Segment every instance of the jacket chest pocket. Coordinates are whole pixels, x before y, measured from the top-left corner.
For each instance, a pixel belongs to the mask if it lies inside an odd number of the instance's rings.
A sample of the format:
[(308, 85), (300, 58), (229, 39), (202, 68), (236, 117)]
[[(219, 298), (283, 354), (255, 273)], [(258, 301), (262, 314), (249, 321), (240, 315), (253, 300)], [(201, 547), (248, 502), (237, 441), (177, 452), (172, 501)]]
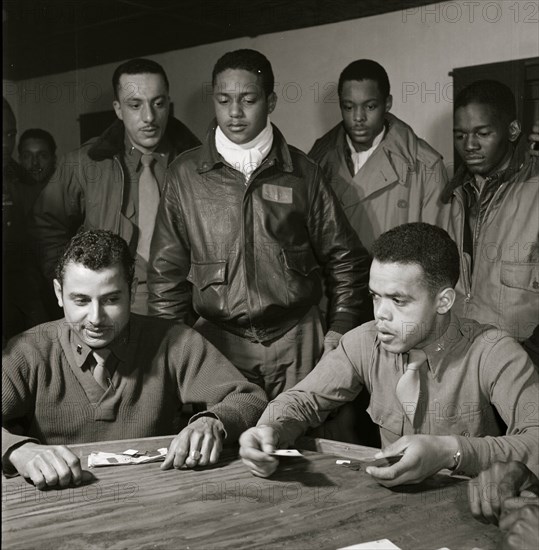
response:
[(196, 311), (201, 316), (210, 320), (215, 319), (227, 318), (228, 314), (228, 305), (227, 294), (228, 290), (227, 279), (227, 262), (223, 259), (222, 261), (202, 263), (191, 263), (190, 269), (187, 279), (193, 286), (193, 304)]
[(519, 263), (502, 261), (500, 273), (500, 291), (498, 309), (499, 315), (498, 324), (518, 339), (522, 340), (530, 336), (538, 320), (539, 302), (539, 263)]
[(319, 278), (318, 271), (320, 267), (314, 255), (310, 246), (299, 247), (283, 249), (281, 251), (286, 283), (288, 300), (288, 305), (300, 306), (317, 302), (315, 296)]

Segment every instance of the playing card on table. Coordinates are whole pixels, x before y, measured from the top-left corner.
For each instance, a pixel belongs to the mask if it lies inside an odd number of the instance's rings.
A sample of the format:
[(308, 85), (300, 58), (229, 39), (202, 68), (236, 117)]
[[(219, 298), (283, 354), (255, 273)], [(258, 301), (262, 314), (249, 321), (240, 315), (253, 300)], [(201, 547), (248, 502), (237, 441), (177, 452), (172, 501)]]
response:
[(268, 454), (272, 455), (270, 456), (287, 457), (299, 457), (303, 456), (298, 450), (294, 449), (278, 449), (273, 452)]
[(92, 452), (88, 457), (88, 467), (91, 468), (103, 466), (114, 466), (140, 464), (163, 461), (167, 453), (167, 448), (161, 448), (154, 452), (146, 452), (145, 454), (137, 456), (133, 456), (133, 450), (129, 450), (129, 454), (121, 454), (101, 452)]
[(379, 540), (369, 542), (356, 544), (338, 549), (339, 550), (402, 550), (388, 539), (381, 539)]

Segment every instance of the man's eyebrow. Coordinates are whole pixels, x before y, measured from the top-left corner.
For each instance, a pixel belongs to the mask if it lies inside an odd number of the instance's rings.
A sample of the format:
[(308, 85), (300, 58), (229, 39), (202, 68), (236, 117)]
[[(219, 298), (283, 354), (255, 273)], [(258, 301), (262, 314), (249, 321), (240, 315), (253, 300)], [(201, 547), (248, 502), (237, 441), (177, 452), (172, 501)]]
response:
[(79, 293), (73, 292), (68, 294), (71, 299), (76, 299), (89, 298), (89, 296), (82, 293)]
[(236, 92), (226, 91), (217, 90), (213, 92), (216, 95), (220, 95), (228, 97), (233, 96), (231, 95), (238, 95), (241, 97), (248, 95), (258, 95), (261, 93), (257, 90), (251, 90), (240, 92), (236, 94)]
[[(473, 131), (481, 130), (482, 129), (490, 128), (494, 125), (490, 124), (486, 124), (484, 125), (476, 126), (471, 129)], [(462, 129), (458, 127), (456, 127), (453, 129), (453, 133), (460, 132), (464, 132), (468, 129)]]
[[(147, 98), (134, 94), (132, 95), (131, 95), (125, 99), (127, 102), (132, 101), (143, 101)], [(160, 94), (156, 96), (149, 99), (149, 101), (154, 101), (157, 99), (163, 99), (167, 97), (167, 94)]]
[[(358, 103), (362, 104), (374, 101), (379, 101), (379, 98), (375, 96), (374, 97), (368, 98)], [(356, 103), (351, 99), (343, 98), (341, 101), (341, 103)]]
[[(87, 294), (73, 292), (68, 295), (72, 299), (90, 299), (90, 298)], [(117, 295), (121, 294), (122, 290), (116, 290), (102, 295), (100, 298), (106, 298)]]
[[(386, 293), (382, 295), (384, 296), (390, 298), (413, 299), (412, 298), (414, 297), (411, 295), (406, 293), (400, 292), (396, 292), (392, 293)], [(369, 292), (373, 294), (381, 295), (374, 290), (369, 286)]]

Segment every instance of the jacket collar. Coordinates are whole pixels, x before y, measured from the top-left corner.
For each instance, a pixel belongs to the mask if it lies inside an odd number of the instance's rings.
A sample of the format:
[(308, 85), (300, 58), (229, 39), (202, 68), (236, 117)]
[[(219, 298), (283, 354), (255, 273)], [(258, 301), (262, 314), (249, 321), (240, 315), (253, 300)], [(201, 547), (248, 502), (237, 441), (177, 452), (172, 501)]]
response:
[[(125, 128), (122, 121), (116, 120), (102, 133), (92, 145), (88, 152), (88, 156), (95, 161), (100, 161), (106, 159), (110, 159), (117, 155), (120, 155), (125, 150)], [(185, 134), (190, 131), (180, 121), (173, 117), (169, 117), (165, 134), (165, 136), (169, 141), (172, 151), (171, 159), (179, 153), (191, 147), (192, 143), (187, 143)]]
[[(223, 158), (218, 152), (215, 145), (215, 131), (217, 127), (217, 121), (214, 119), (210, 125), (205, 139), (199, 151), (197, 166), (198, 173), (205, 173), (220, 165), (228, 165)], [(289, 148), (283, 136), (276, 126), (272, 124), (273, 130), (273, 143), (270, 151), (265, 160), (273, 161), (277, 165), (285, 172), (293, 172), (293, 164)]]
[[(525, 147), (523, 147), (521, 142), (516, 146), (508, 166), (504, 171), (495, 175), (503, 183), (511, 181), (523, 168), (529, 164), (530, 158)], [(449, 203), (452, 196), (458, 188), (465, 186), (474, 176), (468, 170), (463, 162), (459, 167), (451, 180), (447, 184), (442, 194), (442, 202)]]

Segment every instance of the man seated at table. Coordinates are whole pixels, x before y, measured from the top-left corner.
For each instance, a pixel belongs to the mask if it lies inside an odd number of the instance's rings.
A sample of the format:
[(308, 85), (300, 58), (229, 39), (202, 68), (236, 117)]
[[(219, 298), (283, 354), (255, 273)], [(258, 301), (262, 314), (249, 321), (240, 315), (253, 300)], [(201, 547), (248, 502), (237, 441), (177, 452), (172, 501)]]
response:
[(478, 477), (469, 482), (468, 497), (472, 513), (479, 521), (489, 523), (496, 523), (505, 534), (499, 548), (516, 550), (533, 549), (537, 548), (537, 540), (539, 532), (539, 479), (522, 462), (512, 461), (507, 463), (501, 462), (496, 462), (488, 469), (480, 473)]
[[(525, 351), (512, 337), (490, 326), (456, 316), (450, 311), (456, 297), (454, 288), (459, 276), (458, 249), (443, 229), (424, 223), (412, 223), (399, 226), (383, 234), (374, 244), (369, 286), (373, 300), (375, 319), (345, 334), (337, 348), (326, 356), (304, 380), (272, 401), (255, 427), (242, 434), (240, 455), (253, 474), (267, 477), (277, 469), (278, 460), (269, 454), (275, 447), (286, 447), (307, 429), (321, 424), (331, 410), (354, 398), (365, 385), (371, 396), (368, 412), (379, 428), (384, 449), (378, 456), (404, 455), (397, 463), (387, 467), (368, 467), (366, 471), (383, 485), (389, 486), (419, 482), (444, 468), (474, 476), (495, 461), (516, 460), (524, 462), (536, 473), (538, 468), (538, 425), (537, 414), (539, 387), (538, 375)], [(496, 415), (496, 410), (506, 426), (502, 427)]]
[(54, 290), (65, 315), (63, 319), (40, 325), (12, 339), (3, 354), (2, 385), (2, 465), (5, 474), (18, 473), (29, 479), (40, 489), (57, 485), (80, 484), (82, 476), (80, 460), (65, 444), (137, 438), (178, 433), (182, 403), (192, 403), (208, 409), (191, 417), (188, 425), (172, 441), (162, 468), (203, 466), (216, 463), (225, 439), (234, 441), (244, 430), (255, 423), (267, 403), (263, 390), (245, 379), (227, 359), (194, 330), (167, 320), (137, 315), (130, 312), (137, 283), (134, 277), (134, 260), (124, 239), (108, 231), (86, 231), (73, 237), (57, 266)]

